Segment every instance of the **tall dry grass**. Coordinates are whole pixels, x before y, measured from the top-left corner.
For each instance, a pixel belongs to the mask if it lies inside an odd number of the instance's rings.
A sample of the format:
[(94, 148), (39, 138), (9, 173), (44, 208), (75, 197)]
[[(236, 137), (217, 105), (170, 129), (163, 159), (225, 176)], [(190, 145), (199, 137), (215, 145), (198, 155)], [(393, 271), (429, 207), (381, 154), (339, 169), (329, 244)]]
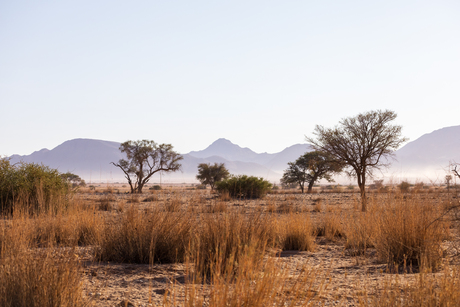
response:
[(366, 295), (358, 300), (359, 306), (392, 307), (421, 307), (458, 306), (460, 301), (460, 273), (458, 267), (452, 270), (444, 269), (441, 275), (434, 275), (423, 272), (418, 275), (414, 283), (405, 283), (401, 282), (397, 275), (388, 277), (384, 283), (384, 289), (379, 293), (372, 297)]
[(346, 241), (345, 247), (354, 255), (363, 255), (368, 248), (375, 247), (379, 259), (387, 264), (393, 269), (397, 268), (407, 270), (414, 269), (419, 270), (423, 268), (436, 269), (440, 263), (442, 256), (441, 243), (449, 235), (449, 224), (445, 218), (445, 211), (441, 203), (435, 198), (422, 197), (417, 194), (404, 195), (390, 193), (371, 200), (368, 212), (354, 212), (345, 216), (343, 222)]
[(165, 298), (164, 307), (177, 306), (196, 307), (206, 306), (213, 307), (228, 306), (232, 307), (249, 306), (254, 307), (277, 306), (315, 306), (322, 305), (322, 294), (326, 292), (327, 284), (327, 277), (316, 270), (308, 267), (299, 267), (291, 268), (285, 264), (278, 258), (269, 257), (264, 261), (259, 261), (259, 252), (252, 245), (244, 254), (239, 257), (239, 262), (227, 262), (226, 273), (222, 274), (218, 270), (214, 270), (209, 278), (210, 282), (208, 290), (202, 287), (201, 280), (194, 280), (186, 284), (184, 288), (184, 299), (178, 299), (177, 288), (173, 287), (170, 292)]
[(394, 266), (421, 267), (435, 269), (439, 266), (442, 257), (441, 242), (449, 236), (449, 224), (447, 220), (443, 218), (443, 206), (435, 200), (426, 198), (412, 197), (402, 197), (398, 196), (395, 198), (388, 199), (375, 208), (374, 218), (375, 224), (379, 226), (374, 239), (377, 252), (380, 259)]
[(377, 226), (375, 222), (375, 211), (369, 210), (366, 212), (361, 212), (357, 211), (344, 215), (345, 220), (343, 226), (345, 237), (345, 247), (350, 254), (356, 256), (361, 255), (365, 255), (369, 247), (374, 247), (374, 238), (376, 234)]
[[(80, 270), (80, 266), (72, 251), (60, 250), (57, 254), (53, 248), (56, 241), (56, 236), (49, 233), (37, 241), (37, 227), (41, 227), (44, 220), (48, 223), (55, 216), (48, 211), (32, 217), (28, 214), (18, 215), (17, 210), (13, 217), (2, 220), (0, 226), (0, 306), (86, 306), (88, 302), (83, 295)], [(77, 238), (68, 243), (72, 245), (76, 244)], [(20, 206), (26, 204), (15, 204), (16, 211)], [(66, 224), (62, 219), (59, 223)], [(45, 246), (49, 248), (41, 248), (40, 245)], [(57, 231), (52, 231), (55, 235)]]
[(255, 253), (253, 258), (256, 262), (261, 260), (267, 248), (274, 246), (276, 239), (276, 228), (272, 218), (261, 214), (247, 215), (241, 212), (234, 211), (221, 214), (209, 214), (201, 215), (192, 236), (188, 249), (188, 254), (189, 260), (193, 265), (194, 270), (193, 274), (197, 276), (208, 277), (217, 272), (224, 273), (229, 271), (229, 268), (233, 268), (249, 252)]
[(278, 219), (278, 223), (280, 242), (280, 246), (282, 250), (314, 251), (315, 247), (315, 229), (311, 221), (309, 214), (303, 213), (298, 213), (294, 214), (292, 213), (286, 216), (280, 216)]
[(165, 212), (157, 209), (144, 212), (140, 211), (136, 208), (132, 206), (124, 212), (118, 220), (114, 220), (105, 224), (97, 252), (97, 258), (103, 261), (107, 261), (150, 264), (153, 263), (170, 263), (184, 261), (186, 248), (190, 240), (191, 230), (196, 225), (196, 221), (189, 216), (187, 212)]
[(316, 226), (316, 235), (325, 237), (327, 241), (335, 241), (339, 238), (344, 237), (345, 233), (343, 222), (343, 213), (339, 212), (331, 211), (324, 214), (319, 222)]

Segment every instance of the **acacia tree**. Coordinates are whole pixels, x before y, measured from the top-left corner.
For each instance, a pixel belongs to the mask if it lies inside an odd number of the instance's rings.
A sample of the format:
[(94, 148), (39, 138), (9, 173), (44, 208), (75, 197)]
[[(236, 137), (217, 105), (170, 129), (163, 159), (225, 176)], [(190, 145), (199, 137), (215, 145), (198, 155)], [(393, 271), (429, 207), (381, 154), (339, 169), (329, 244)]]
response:
[(286, 184), (293, 183), (299, 184), (302, 193), (304, 193), (304, 188), (306, 181), (308, 184), (307, 192), (310, 193), (315, 182), (321, 179), (325, 179), (329, 182), (333, 181), (332, 176), (333, 173), (338, 173), (342, 171), (343, 166), (340, 162), (333, 160), (331, 156), (319, 151), (313, 151), (305, 154), (300, 157), (294, 162), (289, 162), (288, 167), (284, 172), (281, 182)]
[(68, 172), (60, 175), (62, 179), (69, 183), (73, 188), (80, 186), (84, 186), (86, 185), (85, 180), (84, 180), (79, 176), (75, 174)]
[(206, 185), (210, 185), (212, 191), (214, 190), (215, 184), (220, 181), (224, 180), (228, 178), (230, 174), (226, 168), (224, 163), (214, 163), (214, 165), (204, 163), (198, 164), (198, 174), (196, 177), (202, 184)]
[(115, 166), (119, 167), (123, 171), (131, 189), (131, 193), (142, 193), (142, 189), (152, 176), (154, 174), (161, 171), (168, 172), (172, 172), (180, 170), (181, 166), (178, 162), (184, 158), (173, 150), (173, 146), (169, 144), (161, 144), (159, 145), (153, 141), (145, 140), (139, 140), (137, 141), (126, 141), (120, 145), (120, 151), (126, 154), (127, 159), (120, 159), (118, 163), (110, 162)]
[(397, 115), (394, 111), (386, 110), (378, 110), (358, 114), (357, 116), (345, 118), (340, 121), (338, 126), (331, 128), (327, 128), (317, 125), (313, 133), (317, 138), (306, 137), (306, 140), (312, 144), (315, 149), (331, 155), (333, 158), (343, 162), (348, 168), (347, 173), (351, 176), (356, 177), (361, 196), (362, 207), (362, 211), (366, 211), (367, 207), (366, 192), (365, 188), (367, 176), (372, 176), (374, 170), (389, 166), (388, 157), (393, 156), (393, 152), (408, 139), (401, 136), (402, 126), (390, 124), (396, 119)]

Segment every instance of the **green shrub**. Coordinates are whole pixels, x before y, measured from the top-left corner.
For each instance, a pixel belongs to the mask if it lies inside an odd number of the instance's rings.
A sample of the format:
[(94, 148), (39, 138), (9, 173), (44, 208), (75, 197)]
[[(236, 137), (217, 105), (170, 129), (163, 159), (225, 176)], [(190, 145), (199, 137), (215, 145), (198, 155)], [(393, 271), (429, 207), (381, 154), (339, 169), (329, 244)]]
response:
[(36, 211), (53, 209), (56, 204), (56, 200), (66, 195), (70, 192), (70, 185), (61, 175), (57, 170), (50, 168), (46, 166), (33, 163), (20, 163), (16, 165), (12, 165), (6, 157), (0, 160), (0, 213), (12, 213), (15, 205), (20, 203), (25, 206), (28, 211), (36, 212)]
[(248, 199), (259, 198), (263, 197), (271, 188), (272, 184), (262, 178), (251, 176), (241, 175), (239, 176), (233, 176), (228, 179), (221, 181), (216, 183), (216, 187), (217, 191), (221, 194), (226, 192), (233, 198), (244, 198)]

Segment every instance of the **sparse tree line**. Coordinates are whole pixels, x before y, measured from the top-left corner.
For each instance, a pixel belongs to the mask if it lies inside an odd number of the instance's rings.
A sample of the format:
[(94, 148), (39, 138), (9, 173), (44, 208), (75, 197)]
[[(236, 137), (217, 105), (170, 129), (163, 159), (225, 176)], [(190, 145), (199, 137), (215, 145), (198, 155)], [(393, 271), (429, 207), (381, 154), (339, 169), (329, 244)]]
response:
[[(314, 183), (322, 179), (332, 182), (332, 176), (343, 172), (356, 179), (361, 195), (362, 211), (367, 211), (366, 190), (367, 179), (372, 177), (374, 171), (389, 166), (389, 159), (397, 148), (408, 139), (401, 135), (402, 126), (391, 124), (397, 117), (395, 112), (388, 110), (377, 110), (359, 114), (353, 117), (343, 118), (335, 128), (326, 128), (320, 125), (316, 126), (313, 132), (313, 137), (306, 137), (307, 142), (311, 144), (313, 151), (305, 153), (293, 162), (289, 162), (281, 180), (283, 184), (297, 184), (303, 193), (307, 184), (307, 192), (311, 192)], [(127, 158), (111, 163), (122, 170), (129, 185), (131, 193), (142, 193), (143, 188), (153, 175), (159, 172), (174, 172), (181, 169), (180, 162), (183, 158), (179, 153), (175, 152), (171, 144), (159, 144), (149, 140), (127, 141), (120, 145), (120, 151), (125, 154)], [(245, 197), (249, 198), (262, 196), (271, 188), (271, 184), (261, 178), (246, 176), (237, 176), (231, 175), (223, 163), (207, 164), (198, 164), (198, 173), (196, 177), (203, 185), (207, 185), (221, 193), (225, 192), (234, 197)], [(56, 171), (39, 165), (22, 163), (18, 166), (11, 166), (8, 159), (4, 158), (1, 161), (0, 187), (2, 191), (1, 198), (2, 204), (14, 194), (14, 190), (7, 185), (18, 177), (17, 173), (27, 173), (27, 169), (38, 169), (43, 173), (53, 174), (68, 186), (77, 187), (85, 184), (84, 180), (72, 173), (60, 174)], [(460, 172), (458, 164), (454, 162), (451, 168), (451, 174), (460, 178)], [(450, 183), (452, 176), (448, 175), (445, 182)], [(36, 183), (35, 179), (29, 179)]]

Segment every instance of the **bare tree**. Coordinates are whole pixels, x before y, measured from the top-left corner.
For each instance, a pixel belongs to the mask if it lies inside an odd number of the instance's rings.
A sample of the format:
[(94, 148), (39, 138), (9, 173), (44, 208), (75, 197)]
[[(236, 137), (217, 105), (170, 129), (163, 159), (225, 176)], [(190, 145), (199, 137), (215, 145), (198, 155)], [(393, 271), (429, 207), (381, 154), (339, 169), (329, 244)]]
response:
[(127, 159), (120, 159), (118, 163), (110, 162), (115, 166), (119, 167), (123, 171), (131, 189), (131, 193), (141, 193), (144, 186), (154, 174), (161, 171), (168, 172), (173, 172), (179, 170), (181, 166), (178, 162), (184, 158), (173, 150), (173, 146), (169, 144), (161, 144), (159, 145), (153, 141), (145, 140), (140, 140), (138, 141), (126, 141), (120, 145), (120, 151), (126, 154)]
[(284, 172), (281, 182), (285, 184), (294, 183), (299, 184), (302, 193), (304, 193), (304, 188), (306, 181), (308, 184), (307, 192), (310, 193), (315, 182), (321, 179), (325, 179), (329, 182), (333, 181), (331, 174), (341, 172), (343, 165), (335, 160), (329, 155), (319, 151), (314, 151), (305, 154), (300, 157), (294, 162), (289, 162), (288, 167)]
[(204, 163), (198, 164), (198, 175), (195, 177), (204, 185), (210, 185), (212, 191), (214, 190), (215, 184), (218, 182), (228, 178), (230, 175), (229, 171), (226, 168), (224, 163), (214, 163), (214, 165)]
[(347, 173), (351, 176), (356, 177), (361, 196), (362, 206), (362, 211), (367, 211), (366, 189), (366, 176), (372, 177), (373, 171), (390, 165), (387, 158), (392, 156), (394, 151), (403, 143), (409, 139), (401, 136), (402, 127), (397, 125), (392, 125), (391, 122), (395, 120), (397, 116), (395, 112), (388, 110), (383, 111), (378, 110), (359, 114), (357, 116), (345, 118), (340, 121), (338, 126), (331, 128), (327, 128), (317, 125), (313, 133), (317, 138), (306, 137), (306, 140), (312, 144), (315, 149), (327, 153), (348, 166)]

